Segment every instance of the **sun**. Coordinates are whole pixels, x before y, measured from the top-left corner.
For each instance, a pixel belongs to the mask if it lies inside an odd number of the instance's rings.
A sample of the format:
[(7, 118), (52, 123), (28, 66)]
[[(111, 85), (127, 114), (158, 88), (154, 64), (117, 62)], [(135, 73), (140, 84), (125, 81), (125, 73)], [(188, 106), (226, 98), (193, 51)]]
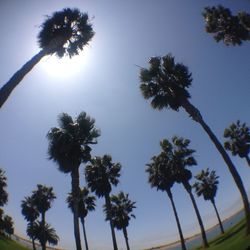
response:
[(80, 72), (81, 72), (84, 67), (89, 61), (89, 53), (90, 49), (87, 47), (82, 51), (77, 55), (71, 58), (67, 57), (59, 58), (57, 56), (53, 55), (49, 55), (42, 59), (41, 64), (42, 68), (46, 74), (50, 77), (57, 78), (61, 78), (66, 79), (64, 78), (69, 78), (74, 75), (76, 75)]

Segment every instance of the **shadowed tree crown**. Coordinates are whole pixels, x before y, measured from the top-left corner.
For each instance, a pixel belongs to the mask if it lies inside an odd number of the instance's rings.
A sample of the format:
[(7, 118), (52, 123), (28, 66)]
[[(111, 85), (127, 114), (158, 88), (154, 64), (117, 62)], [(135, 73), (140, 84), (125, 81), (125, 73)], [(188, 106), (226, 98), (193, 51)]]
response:
[(109, 155), (105, 155), (102, 157), (95, 157), (91, 160), (91, 164), (86, 166), (85, 171), (85, 175), (88, 185), (92, 192), (95, 192), (98, 197), (102, 197), (110, 193), (112, 189), (112, 185), (116, 186), (119, 182), (120, 173), (121, 169), (121, 164), (119, 163), (113, 163), (112, 161), (112, 157)]
[(50, 130), (47, 136), (49, 141), (49, 146), (48, 153), (50, 158), (58, 164), (59, 170), (65, 173), (73, 172), (71, 171), (75, 168), (78, 168), (81, 163), (85, 163), (91, 159), (91, 149), (90, 144), (97, 144), (97, 139), (100, 135), (100, 131), (95, 128), (95, 120), (89, 117), (85, 112), (81, 112), (75, 120), (69, 115), (65, 113), (60, 114), (58, 120), (59, 124), (59, 128), (55, 127)]
[(214, 39), (218, 42), (223, 41), (225, 45), (241, 45), (243, 41), (250, 40), (250, 15), (245, 12), (239, 12), (237, 16), (232, 15), (231, 10), (220, 5), (216, 7), (206, 7), (202, 14), (205, 20), (206, 24), (206, 32), (213, 34)]
[(42, 29), (38, 35), (38, 40), (39, 46), (43, 49), (49, 47), (53, 48), (52, 53), (56, 53), (57, 57), (63, 57), (65, 54), (71, 57), (78, 54), (83, 48), (91, 40), (94, 35), (94, 30), (93, 32), (92, 26), (89, 22), (88, 16), (86, 13), (82, 13), (77, 9), (66, 8), (61, 11), (54, 12), (51, 16), (47, 16), (47, 18), (41, 26)]
[(239, 120), (235, 123), (232, 123), (229, 127), (224, 130), (224, 137), (229, 140), (227, 140), (224, 144), (225, 149), (231, 151), (232, 155), (239, 155), (239, 157), (243, 158), (247, 157), (250, 151), (250, 130), (246, 123), (242, 123), (241, 124)]
[(142, 68), (140, 73), (140, 77), (141, 83), (140, 88), (143, 95), (145, 99), (150, 99), (152, 107), (160, 110), (164, 108), (170, 108), (174, 110), (178, 110), (182, 105), (183, 101), (189, 99), (190, 95), (187, 89), (189, 88), (192, 82), (192, 77), (188, 70), (186, 66), (180, 63), (175, 63), (174, 57), (170, 54), (165, 55), (167, 56), (161, 57), (152, 57), (149, 61), (149, 69)]
[(219, 182), (218, 179), (219, 178), (216, 174), (216, 171), (214, 170), (211, 171), (207, 168), (206, 170), (202, 170), (199, 174), (195, 176), (196, 181), (197, 180), (193, 186), (197, 195), (199, 196), (203, 195), (204, 199), (214, 201), (216, 194)]
[(8, 194), (6, 190), (7, 184), (7, 177), (5, 176), (5, 172), (4, 170), (0, 168), (0, 206), (4, 206), (8, 201)]

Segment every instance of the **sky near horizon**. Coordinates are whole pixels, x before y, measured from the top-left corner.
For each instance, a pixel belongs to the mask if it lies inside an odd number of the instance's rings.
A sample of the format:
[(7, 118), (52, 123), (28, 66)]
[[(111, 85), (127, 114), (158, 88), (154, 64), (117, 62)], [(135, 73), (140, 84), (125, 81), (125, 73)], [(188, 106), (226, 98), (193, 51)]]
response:
[[(31, 1), (0, 0), (1, 30), (0, 87), (28, 60), (38, 52), (37, 35), (45, 16), (66, 7), (76, 7), (89, 14), (96, 34), (90, 44), (82, 53), (71, 60), (46, 57), (25, 77), (0, 110), (0, 166), (7, 172), (9, 201), (3, 210), (14, 218), (16, 234), (26, 236), (26, 222), (21, 214), (20, 201), (35, 189), (37, 184), (44, 184), (53, 187), (57, 197), (47, 215), (47, 220), (55, 229), (60, 238), (59, 246), (71, 250), (75, 249), (73, 230), (73, 217), (65, 202), (66, 196), (70, 189), (71, 176), (59, 172), (55, 163), (48, 160), (47, 150), (48, 146), (46, 135), (50, 128), (58, 126), (57, 116), (64, 111), (75, 118), (82, 110), (96, 120), (96, 127), (102, 131), (97, 144), (93, 146), (93, 155), (111, 154), (113, 161), (122, 163), (122, 174), (119, 185), (111, 193), (117, 193), (121, 190), (129, 194), (130, 198), (136, 202), (135, 219), (130, 221), (128, 232), (131, 249), (139, 249), (169, 242), (179, 238), (176, 224), (170, 202), (166, 194), (150, 188), (145, 171), (145, 164), (149, 162), (151, 157), (160, 152), (159, 141), (165, 138), (169, 139), (174, 135), (182, 136), (191, 140), (190, 147), (196, 150), (195, 156), (199, 164), (191, 169), (194, 175), (204, 168), (215, 169), (220, 178), (220, 184), (216, 199), (223, 220), (241, 207), (239, 193), (225, 164), (200, 126), (190, 119), (184, 111), (175, 112), (171, 110), (156, 111), (152, 109), (149, 103), (143, 99), (139, 89), (139, 67), (147, 67), (148, 59), (152, 56), (163, 56), (171, 52), (177, 61), (187, 65), (194, 79), (190, 90), (192, 103), (199, 108), (205, 120), (222, 142), (224, 128), (238, 119), (250, 125), (249, 111), (250, 107), (250, 71), (249, 42), (239, 47), (227, 47), (221, 43), (216, 43), (210, 35), (206, 33), (201, 13), (204, 7), (221, 4), (229, 8), (235, 13), (241, 10), (250, 11), (250, 2), (246, 0), (236, 1), (156, 0), (119, 1), (111, 0)], [(90, 213), (86, 220), (86, 227), (90, 248), (94, 250), (111, 250), (112, 242), (109, 224), (105, 222), (102, 207), (105, 199), (98, 199), (96, 211)], [(185, 238), (199, 231), (198, 224), (189, 197), (180, 185), (175, 185), (172, 189)], [(217, 223), (212, 205), (201, 198), (196, 198), (206, 229)], [(233, 157), (234, 162), (249, 193), (250, 187), (250, 172), (245, 160)], [(117, 231), (118, 249), (125, 249), (125, 242), (121, 231)], [(80, 168), (81, 185), (85, 184), (83, 176), (84, 165)]]

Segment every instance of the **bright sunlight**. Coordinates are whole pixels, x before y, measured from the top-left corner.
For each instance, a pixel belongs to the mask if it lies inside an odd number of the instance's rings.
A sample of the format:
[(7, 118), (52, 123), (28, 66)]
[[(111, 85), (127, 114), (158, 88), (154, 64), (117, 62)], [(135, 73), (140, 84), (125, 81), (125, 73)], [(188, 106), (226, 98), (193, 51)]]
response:
[(74, 75), (76, 75), (83, 70), (85, 65), (89, 62), (89, 57), (90, 51), (89, 47), (87, 47), (77, 55), (71, 58), (67, 57), (59, 58), (54, 55), (50, 56), (46, 56), (46, 57), (42, 59), (41, 63), (42, 67), (46, 73), (47, 74), (51, 77), (60, 78), (68, 78)]

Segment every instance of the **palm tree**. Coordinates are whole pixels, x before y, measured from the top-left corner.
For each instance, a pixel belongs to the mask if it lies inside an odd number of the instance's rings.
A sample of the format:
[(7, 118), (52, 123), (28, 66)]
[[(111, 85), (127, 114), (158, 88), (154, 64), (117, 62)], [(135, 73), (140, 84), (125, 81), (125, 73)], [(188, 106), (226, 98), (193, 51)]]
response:
[(141, 82), (140, 89), (145, 99), (150, 99), (152, 107), (156, 109), (170, 108), (177, 111), (182, 108), (190, 115), (193, 120), (201, 125), (221, 155), (227, 165), (230, 172), (240, 192), (243, 201), (247, 225), (246, 233), (250, 235), (250, 209), (247, 194), (240, 176), (237, 171), (237, 170), (224, 148), (210, 128), (205, 122), (199, 110), (189, 102), (190, 95), (187, 89), (189, 88), (192, 82), (192, 77), (186, 66), (180, 63), (175, 63), (174, 57), (170, 54), (163, 57), (154, 57), (149, 60), (149, 69), (141, 69), (140, 76)]
[[(186, 250), (185, 240), (184, 239), (179, 218), (177, 212), (173, 198), (173, 196), (171, 190), (175, 182), (175, 177), (173, 169), (173, 165), (171, 161), (166, 153), (166, 150), (164, 150), (157, 156), (152, 156), (151, 161), (148, 165), (147, 163), (147, 167), (146, 172), (149, 174), (148, 181), (153, 189), (153, 187), (158, 190), (165, 191), (170, 199), (171, 203), (174, 213), (177, 225), (180, 238), (181, 242), (182, 250)], [(168, 142), (167, 140), (163, 140), (160, 144), (161, 144), (162, 149), (166, 147), (167, 147)]]
[[(85, 224), (85, 218), (87, 215), (89, 211), (94, 211), (95, 209), (96, 204), (95, 203), (96, 198), (93, 196), (89, 195), (89, 191), (88, 188), (84, 187), (85, 188), (80, 189), (78, 201), (78, 206), (79, 217), (81, 220), (84, 236), (86, 250), (88, 250), (89, 249), (88, 244), (86, 233)], [(66, 201), (68, 204), (68, 206), (71, 210), (73, 214), (74, 209), (73, 208), (73, 203), (74, 199), (72, 193), (69, 193), (67, 198)]]
[(244, 123), (241, 124), (239, 120), (235, 123), (232, 123), (229, 127), (224, 130), (224, 138), (228, 138), (228, 141), (225, 141), (224, 146), (226, 150), (231, 151), (231, 152), (233, 156), (237, 155), (242, 158), (246, 159), (249, 166), (250, 166), (250, 159), (248, 155), (250, 151), (250, 130), (248, 126)]
[(14, 232), (14, 223), (12, 219), (13, 218), (7, 215), (5, 215), (3, 219), (4, 228), (5, 234), (6, 232), (9, 236), (13, 234)]
[(206, 24), (206, 32), (213, 34), (214, 39), (218, 42), (223, 41), (225, 45), (241, 45), (243, 41), (250, 41), (250, 15), (245, 12), (239, 12), (237, 16), (232, 15), (231, 10), (220, 5), (216, 7), (206, 7), (202, 14), (205, 20)]
[(30, 232), (33, 236), (33, 237), (39, 241), (42, 246), (46, 246), (46, 244), (47, 242), (52, 245), (57, 245), (59, 240), (59, 238), (54, 228), (53, 228), (47, 223), (44, 224), (41, 222), (36, 221), (34, 224), (32, 230), (29, 226), (26, 232)]
[(8, 194), (6, 190), (7, 184), (7, 177), (5, 176), (5, 172), (4, 170), (0, 168), (0, 206), (5, 206), (3, 205), (7, 204), (8, 200)]
[(110, 224), (114, 250), (118, 250), (115, 234), (113, 222), (111, 218), (111, 207), (110, 194), (112, 190), (112, 185), (116, 186), (119, 182), (120, 173), (121, 169), (121, 163), (112, 163), (112, 157), (109, 155), (105, 155), (102, 157), (95, 157), (91, 160), (91, 164), (86, 166), (85, 171), (85, 176), (88, 186), (93, 193), (94, 191), (98, 198), (103, 197), (105, 198), (105, 205), (107, 209), (107, 218), (110, 222)]
[[(27, 235), (32, 239), (32, 242), (33, 250), (36, 250), (35, 243), (35, 239), (33, 235), (33, 226), (35, 221), (39, 216), (39, 212), (34, 204), (33, 198), (29, 196), (24, 198), (21, 203), (22, 213), (26, 221), (27, 219), (28, 223), (28, 226), (30, 234)], [(27, 231), (28, 233), (28, 230)]]
[(213, 170), (210, 172), (208, 168), (205, 170), (203, 170), (197, 175), (195, 177), (197, 181), (195, 182), (193, 186), (197, 195), (199, 196), (203, 195), (203, 198), (206, 200), (210, 200), (215, 210), (221, 231), (222, 234), (224, 234), (224, 229), (218, 212), (217, 208), (215, 204), (215, 198), (219, 182), (218, 179), (219, 178), (216, 174), (215, 170)]
[[(119, 230), (123, 230), (123, 232), (126, 244), (127, 250), (130, 250), (128, 239), (127, 228), (129, 224), (131, 217), (135, 218), (135, 215), (131, 213), (135, 207), (135, 202), (133, 202), (129, 199), (128, 194), (124, 194), (122, 191), (116, 195), (112, 195), (110, 198), (111, 204), (111, 212), (110, 212), (113, 223), (115, 228)], [(106, 215), (108, 215), (108, 211), (106, 206), (104, 206), (104, 210), (106, 214)], [(107, 216), (107, 220), (108, 218), (108, 216)]]
[[(56, 197), (53, 191), (53, 187), (48, 187), (40, 184), (38, 185), (37, 186), (37, 190), (34, 190), (31, 197), (36, 208), (39, 212), (41, 215), (41, 230), (45, 229), (46, 228), (45, 225), (46, 224), (45, 219), (45, 214), (51, 207), (51, 205), (53, 201)], [(43, 244), (40, 245), (42, 245), (42, 249), (45, 250), (46, 248), (46, 240), (45, 242), (46, 232), (44, 231), (42, 231), (44, 236)]]
[(78, 55), (85, 45), (87, 45), (94, 35), (94, 33), (87, 14), (86, 13), (82, 13), (77, 9), (66, 8), (61, 11), (54, 12), (51, 16), (47, 16), (47, 18), (41, 26), (42, 28), (38, 35), (38, 43), (41, 51), (33, 57), (20, 69), (13, 75), (10, 79), (0, 90), (0, 109), (11, 93), (14, 89), (21, 81), (24, 77), (44, 56), (49, 55), (56, 54), (58, 57), (69, 56), (70, 58), (75, 55)]
[(47, 136), (49, 141), (49, 148), (48, 150), (49, 158), (57, 163), (60, 171), (64, 173), (71, 173), (71, 192), (73, 195), (74, 199), (73, 203), (74, 209), (73, 217), (74, 221), (74, 233), (76, 245), (76, 250), (81, 250), (81, 243), (79, 229), (79, 224), (78, 199), (80, 190), (79, 183), (79, 170), (80, 164), (88, 162), (91, 158), (91, 149), (90, 145), (97, 143), (97, 138), (100, 134), (100, 131), (95, 128), (95, 120), (91, 118), (84, 112), (81, 112), (75, 120), (72, 119), (72, 117), (65, 113), (62, 113), (59, 117), (59, 128), (55, 127), (50, 130)]

